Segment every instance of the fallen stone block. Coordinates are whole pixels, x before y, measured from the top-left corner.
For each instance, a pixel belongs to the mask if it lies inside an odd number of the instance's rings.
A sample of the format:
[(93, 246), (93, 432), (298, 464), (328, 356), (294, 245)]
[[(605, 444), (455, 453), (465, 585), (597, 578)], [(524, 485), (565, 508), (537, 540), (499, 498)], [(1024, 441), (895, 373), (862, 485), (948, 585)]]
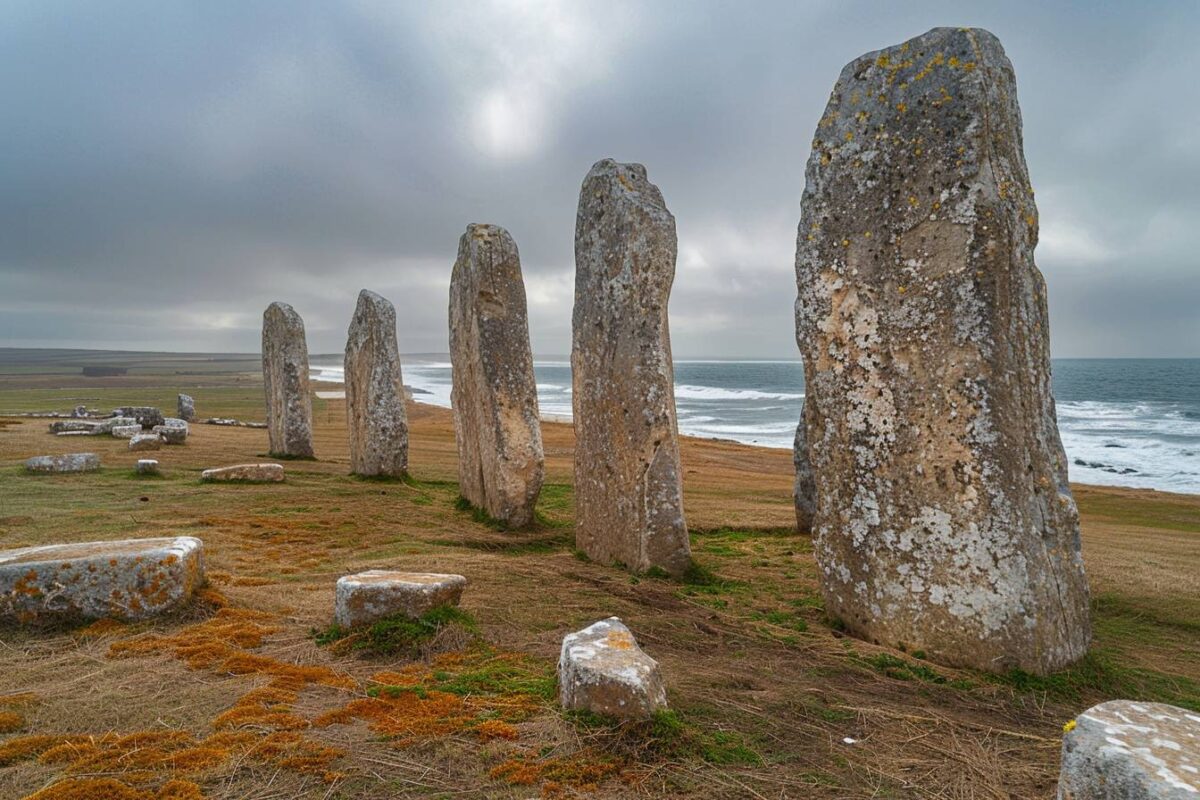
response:
[(49, 427), (49, 431), (56, 434), (70, 432), (80, 432), (93, 433), (98, 426), (96, 422), (74, 419), (69, 420), (61, 420), (50, 423)]
[(1058, 795), (1059, 800), (1193, 800), (1200, 796), (1200, 714), (1166, 704), (1116, 700), (1099, 704), (1079, 715), (1064, 737)]
[(155, 475), (160, 474), (159, 469), (159, 462), (155, 459), (140, 459), (136, 462), (135, 469), (136, 473), (142, 475)]
[(72, 430), (70, 431), (62, 431), (55, 434), (57, 436), (63, 437), (74, 436), (91, 436), (96, 435), (94, 430)]
[(460, 575), (371, 570), (362, 573), (342, 577), (337, 581), (335, 603), (335, 621), (339, 626), (350, 628), (371, 623), (383, 617), (399, 614), (416, 619), (434, 608), (447, 605), (458, 606), (467, 579)]
[(202, 425), (203, 424), (231, 427), (245, 427), (259, 429), (265, 429), (269, 426), (265, 423), (251, 422), (246, 422), (230, 418), (208, 418), (201, 421)]
[(158, 433), (139, 433), (132, 436), (128, 446), (130, 451), (138, 451), (159, 450), (162, 444), (162, 440)]
[(25, 463), (26, 470), (30, 472), (43, 473), (70, 473), (96, 471), (100, 466), (100, 460), (98, 455), (94, 453), (74, 453), (72, 454), (37, 456), (28, 459)]
[(187, 422), (181, 419), (175, 418), (166, 418), (164, 424), (155, 426), (152, 430), (162, 438), (163, 443), (174, 445), (184, 444), (189, 434), (189, 427)]
[(131, 425), (122, 425), (111, 428), (111, 435), (116, 438), (131, 439), (135, 436), (142, 434), (143, 430), (140, 425), (135, 424)]
[(136, 427), (140, 430), (141, 427), (133, 417), (110, 417), (95, 424), (94, 432), (98, 435), (112, 434), (115, 428), (120, 427)]
[(201, 540), (191, 537), (169, 537), (132, 540), (42, 546), (0, 551), (0, 618), (24, 623), (57, 619), (109, 617), (132, 620), (142, 619), (166, 612), (185, 603), (204, 582), (203, 547)]
[(201, 476), (201, 480), (207, 482), (282, 482), (285, 478), (283, 465), (271, 463), (260, 464), (242, 464), (204, 470)]
[(113, 416), (131, 417), (136, 419), (137, 423), (148, 429), (156, 425), (160, 425), (164, 423), (164, 416), (161, 410), (155, 407), (127, 406), (129, 407), (119, 407), (113, 410)]
[(643, 652), (627, 627), (615, 616), (564, 637), (558, 668), (560, 702), (565, 709), (582, 710), (607, 716), (630, 720), (649, 719), (656, 711), (667, 707), (666, 693), (657, 662)]

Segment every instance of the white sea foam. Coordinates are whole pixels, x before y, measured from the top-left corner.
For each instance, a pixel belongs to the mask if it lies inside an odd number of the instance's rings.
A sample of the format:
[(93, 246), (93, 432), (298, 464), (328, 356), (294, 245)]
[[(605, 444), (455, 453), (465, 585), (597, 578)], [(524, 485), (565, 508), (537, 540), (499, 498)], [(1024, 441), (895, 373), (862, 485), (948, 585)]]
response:
[(803, 399), (804, 393), (768, 392), (752, 389), (732, 389), (707, 386), (700, 386), (684, 384), (676, 384), (675, 389), (676, 400), (776, 400)]

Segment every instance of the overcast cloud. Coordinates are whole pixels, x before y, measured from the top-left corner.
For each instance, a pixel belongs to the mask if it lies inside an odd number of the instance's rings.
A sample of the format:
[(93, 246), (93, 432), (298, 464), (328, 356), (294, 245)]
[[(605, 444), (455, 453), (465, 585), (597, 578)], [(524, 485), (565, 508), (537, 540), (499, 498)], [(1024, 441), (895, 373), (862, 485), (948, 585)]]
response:
[(676, 2), (351, 2), (9, 2), (0, 11), (0, 346), (51, 346), (203, 351), (256, 351), (262, 309), (273, 299), (291, 302), (306, 320), (311, 352), (340, 352), (359, 288), (375, 289), (396, 303), (402, 351), (446, 351), (448, 281), (459, 237), (468, 222), (494, 222), (510, 229), (522, 252), (535, 354), (547, 356), (569, 351), (574, 219), (579, 184), (592, 163), (604, 157), (643, 162), (678, 220), (679, 261), (670, 310), (676, 356), (796, 357), (792, 320), (794, 242), (809, 142), (841, 66), (861, 53), (903, 41), (937, 25), (980, 25), (999, 35), (1017, 71), (1027, 156), (1043, 225), (1036, 258), (1050, 285), (1053, 354), (1060, 356), (1200, 356), (1200, 3), (1034, 3)]

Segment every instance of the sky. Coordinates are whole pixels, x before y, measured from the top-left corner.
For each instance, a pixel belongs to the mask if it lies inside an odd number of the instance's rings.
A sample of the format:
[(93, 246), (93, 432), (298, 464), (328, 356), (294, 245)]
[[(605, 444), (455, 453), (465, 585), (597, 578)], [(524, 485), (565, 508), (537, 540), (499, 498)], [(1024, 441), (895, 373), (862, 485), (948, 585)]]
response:
[(810, 141), (841, 66), (863, 53), (901, 42), (936, 26), (981, 26), (998, 35), (1016, 69), (1027, 159), (1042, 222), (1036, 259), (1049, 284), (1052, 353), (1059, 357), (1200, 355), (1200, 2), (1004, 2), (626, 2), (253, 2), (73, 2), (2, 0), (0, 21), (0, 346), (256, 352), (263, 308), (274, 299), (290, 302), (305, 319), (311, 353), (340, 353), (359, 289), (370, 287), (395, 303), (402, 352), (446, 352), (448, 287), (459, 236), (471, 221), (503, 225), (519, 243), (535, 356), (569, 352), (575, 209), (583, 175), (601, 157), (644, 163), (677, 220), (679, 254), (670, 310), (675, 357), (797, 358), (793, 322), (795, 237)]

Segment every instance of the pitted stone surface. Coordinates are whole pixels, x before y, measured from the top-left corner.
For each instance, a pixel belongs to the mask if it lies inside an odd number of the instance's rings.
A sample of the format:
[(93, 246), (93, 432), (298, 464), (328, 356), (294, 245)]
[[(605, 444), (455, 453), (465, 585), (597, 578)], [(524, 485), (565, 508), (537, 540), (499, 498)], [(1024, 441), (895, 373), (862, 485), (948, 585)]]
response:
[(38, 456), (28, 459), (25, 463), (25, 467), (28, 472), (49, 473), (71, 473), (95, 471), (100, 468), (100, 460), (98, 455), (94, 453), (74, 453), (72, 454)]
[(149, 429), (156, 425), (163, 424), (164, 416), (160, 409), (155, 407), (134, 406), (114, 408), (113, 417), (126, 417), (135, 419), (137, 423), (144, 428)]
[(140, 425), (135, 424), (131, 425), (123, 425), (113, 426), (110, 430), (111, 435), (115, 438), (130, 439), (143, 433), (143, 429)]
[(575, 245), (576, 270), (572, 360), (574, 421), (577, 440), (575, 451), (576, 546), (593, 559), (606, 563), (618, 562), (638, 572), (656, 566), (678, 576), (692, 563), (683, 509), (672, 364), (667, 308), (676, 263), (676, 225), (657, 186), (649, 182), (641, 164), (620, 164), (608, 159), (595, 163), (582, 184), (577, 215)]
[(189, 395), (181, 393), (177, 397), (177, 417), (185, 421), (190, 422), (196, 418), (194, 399)]
[(131, 451), (147, 451), (160, 449), (163, 441), (158, 433), (151, 432), (149, 433), (137, 433), (130, 438), (128, 449)]
[(133, 620), (148, 618), (180, 606), (204, 583), (203, 544), (191, 536), (43, 546), (0, 551), (0, 618), (27, 622), (66, 618), (112, 617)]
[(402, 476), (406, 473), (408, 454), (408, 428), (400, 360), (396, 332), (396, 317), (393, 305), (382, 296), (364, 289), (359, 294), (356, 310), (349, 328), (344, 360), (344, 380), (352, 473), (367, 476)]
[(282, 456), (313, 457), (311, 399), (309, 387), (309, 361), (303, 321), (291, 306), (285, 303), (275, 302), (268, 306), (263, 317), (262, 343), (263, 376), (266, 401), (270, 453)]
[(806, 425), (802, 415), (796, 431), (793, 449), (793, 460), (795, 473), (793, 494), (798, 530), (803, 531), (811, 530), (815, 505), (815, 483), (809, 457), (806, 436)]
[(204, 470), (201, 475), (201, 480), (207, 482), (281, 482), (285, 480), (284, 468), (281, 464), (267, 463), (235, 465)]
[(1021, 127), (1013, 69), (996, 38), (984, 30), (939, 28), (897, 47), (865, 55), (845, 66), (819, 124), (807, 168), (797, 248), (797, 338), (806, 366), (807, 437), (816, 487), (814, 542), (827, 608), (856, 635), (890, 645), (924, 650), (938, 662), (996, 671), (1016, 668), (1044, 675), (1082, 657), (1090, 639), (1087, 583), (1081, 558), (1077, 508), (1070, 492), (1051, 391), (1045, 284), (1032, 256), (1037, 239), (1037, 213), (1021, 147)]
[(153, 431), (160, 436), (164, 443), (171, 445), (185, 444), (190, 432), (189, 425), (185, 420), (178, 418), (166, 418), (163, 425), (154, 426)]
[(453, 387), (452, 400), (458, 457), (460, 494), (492, 517), (516, 528), (531, 523), (544, 476), (544, 458), (532, 355), (529, 340), (526, 298), (517, 245), (506, 230), (495, 225), (471, 224), (461, 238), (451, 279), (449, 314)]
[(627, 627), (615, 616), (564, 637), (558, 669), (560, 701), (564, 708), (590, 712), (623, 719), (648, 719), (656, 711), (667, 707), (666, 693), (657, 662), (643, 652)]
[(336, 584), (335, 605), (335, 620), (338, 625), (349, 628), (371, 623), (383, 617), (399, 614), (416, 619), (438, 606), (457, 606), (467, 582), (462, 575), (371, 570), (362, 573), (340, 577)]
[(140, 459), (136, 462), (135, 469), (136, 474), (148, 474), (150, 475), (159, 474), (159, 462), (155, 459)]
[(1194, 800), (1200, 796), (1200, 714), (1165, 704), (1116, 700), (1094, 706), (1079, 716), (1074, 727), (1064, 736), (1058, 800)]
[(75, 432), (79, 432), (94, 433), (99, 425), (98, 422), (74, 419), (68, 420), (60, 420), (50, 423), (49, 427), (49, 431), (56, 434), (60, 433)]
[(93, 432), (99, 434), (105, 434), (114, 435), (115, 429), (121, 427), (142, 429), (136, 418), (121, 416), (114, 416), (99, 422)]

